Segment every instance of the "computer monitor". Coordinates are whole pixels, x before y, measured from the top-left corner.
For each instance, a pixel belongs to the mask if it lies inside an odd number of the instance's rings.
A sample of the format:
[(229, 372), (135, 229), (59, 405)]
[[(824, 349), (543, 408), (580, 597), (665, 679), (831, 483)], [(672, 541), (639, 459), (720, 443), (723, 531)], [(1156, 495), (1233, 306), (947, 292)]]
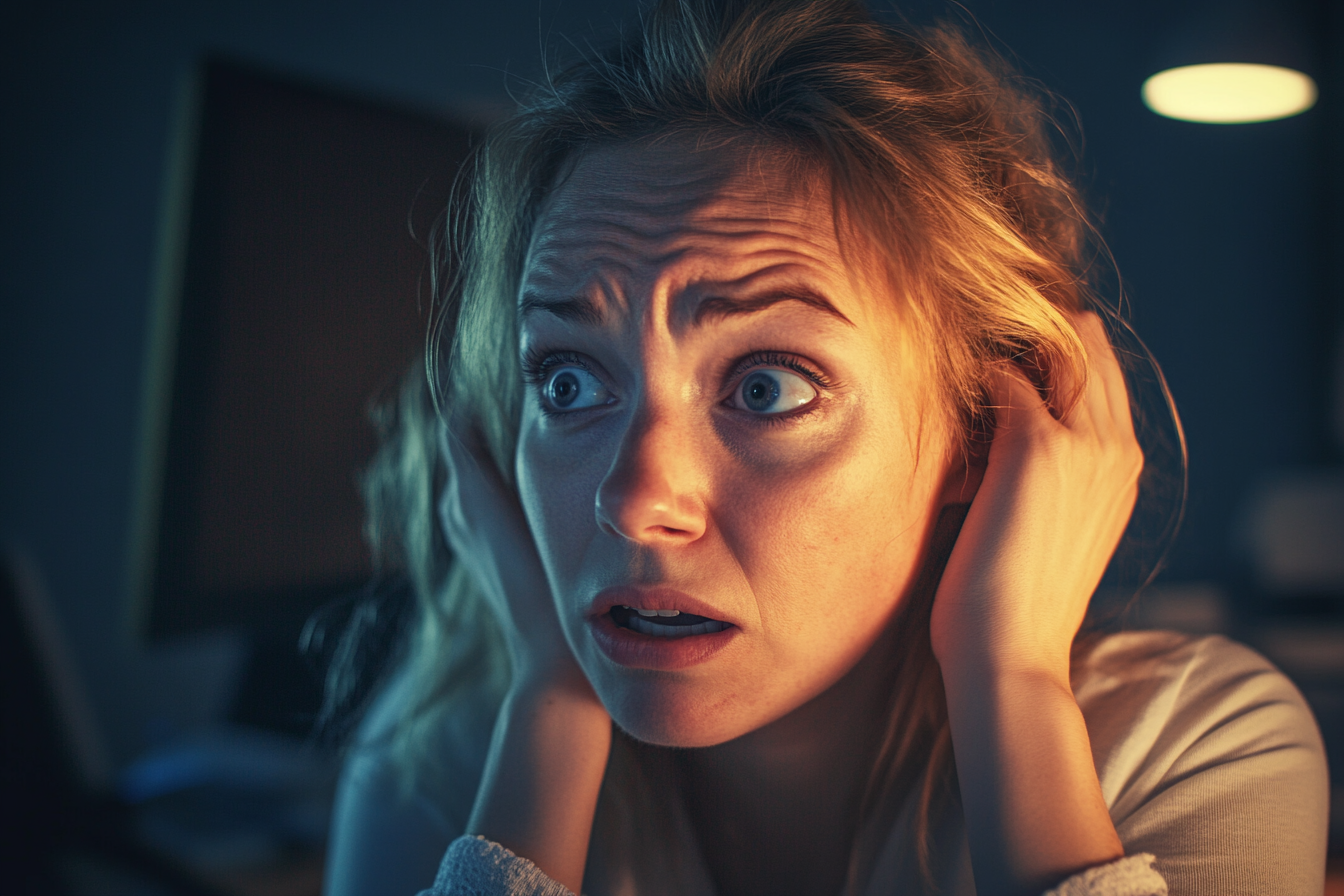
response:
[(226, 626), (293, 637), (313, 608), (368, 579), (371, 569), (356, 478), (376, 447), (367, 412), (371, 399), (391, 388), (423, 350), (430, 302), (427, 234), (444, 205), (472, 137), (468, 127), (453, 120), (337, 92), (218, 59), (206, 63), (184, 114), (166, 200), (158, 291), (153, 306), (130, 581), (139, 630), (151, 640)]

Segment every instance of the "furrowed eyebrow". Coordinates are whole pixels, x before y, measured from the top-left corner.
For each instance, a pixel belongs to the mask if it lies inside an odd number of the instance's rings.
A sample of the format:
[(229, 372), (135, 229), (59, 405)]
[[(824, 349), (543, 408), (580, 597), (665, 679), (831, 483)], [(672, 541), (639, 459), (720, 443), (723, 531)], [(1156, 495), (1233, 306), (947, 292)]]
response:
[(732, 316), (755, 313), (782, 302), (795, 301), (824, 312), (853, 327), (853, 323), (826, 299), (810, 290), (795, 288), (775, 291), (743, 299), (732, 299), (714, 296), (705, 299), (697, 306), (694, 317), (694, 323), (697, 327), (707, 320), (721, 319)]
[[(734, 299), (712, 296), (701, 301), (696, 309), (693, 320), (695, 326), (714, 320), (760, 312), (781, 302), (796, 301), (832, 316), (852, 327), (853, 323), (822, 296), (805, 289), (788, 289), (775, 291), (743, 299)], [(546, 312), (562, 319), (593, 326), (601, 326), (605, 320), (604, 311), (588, 297), (578, 296), (557, 300), (546, 300), (533, 295), (525, 295), (519, 305), (520, 319), (524, 320), (533, 314)]]
[(545, 300), (532, 295), (524, 295), (519, 306), (520, 320), (524, 320), (533, 314), (543, 312), (552, 314), (562, 319), (592, 326), (599, 326), (605, 321), (605, 316), (601, 308), (590, 299), (582, 296), (571, 297), (559, 300)]

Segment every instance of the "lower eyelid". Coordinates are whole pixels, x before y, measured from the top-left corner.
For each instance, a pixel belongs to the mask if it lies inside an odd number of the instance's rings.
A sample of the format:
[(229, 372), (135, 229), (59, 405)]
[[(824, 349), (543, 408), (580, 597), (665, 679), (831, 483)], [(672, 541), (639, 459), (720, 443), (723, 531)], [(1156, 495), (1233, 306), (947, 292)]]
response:
[(740, 411), (734, 416), (746, 426), (770, 428), (784, 428), (805, 425), (814, 416), (823, 412), (822, 400), (820, 396), (811, 402), (790, 411), (768, 414)]

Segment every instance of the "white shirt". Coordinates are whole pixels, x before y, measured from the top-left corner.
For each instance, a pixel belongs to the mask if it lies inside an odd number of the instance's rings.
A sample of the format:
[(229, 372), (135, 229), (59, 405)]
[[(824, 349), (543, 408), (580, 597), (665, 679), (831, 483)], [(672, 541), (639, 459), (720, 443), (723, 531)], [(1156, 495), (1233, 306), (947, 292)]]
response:
[[(1102, 793), (1127, 854), (1152, 853), (1173, 895), (1228, 893), (1318, 896), (1323, 886), (1329, 796), (1324, 752), (1315, 721), (1296, 687), (1261, 656), (1219, 636), (1196, 638), (1168, 632), (1132, 632), (1106, 637), (1074, 664), (1073, 688), (1087, 725)], [(404, 795), (385, 740), (406, 699), (404, 681), (394, 680), (370, 710), (343, 771), (333, 822), (326, 887), (329, 896), (375, 893), (414, 893), (431, 885), (447, 845), (464, 830), (488, 749), (495, 707), (484, 699), (467, 700), (445, 722), (435, 752), (443, 761), (442, 774), (424, 777), (417, 791)], [(924, 884), (912, 853), (913, 807), (899, 812), (862, 888), (862, 896), (924, 891)], [(959, 811), (953, 811), (936, 833), (933, 871), (940, 894), (969, 896), (975, 891)], [(584, 890), (592, 896), (665, 891), (670, 881), (644, 873), (636, 857), (598, 849), (610, 867), (591, 869)], [(676, 893), (714, 892), (692, 836), (686, 833), (660, 845), (660, 866), (677, 868)]]

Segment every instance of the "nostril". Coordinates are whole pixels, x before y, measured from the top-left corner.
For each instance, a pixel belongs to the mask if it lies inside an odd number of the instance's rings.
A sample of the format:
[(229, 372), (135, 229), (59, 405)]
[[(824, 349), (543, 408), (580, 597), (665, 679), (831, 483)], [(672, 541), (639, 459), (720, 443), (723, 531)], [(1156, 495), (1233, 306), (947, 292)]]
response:
[(597, 527), (605, 534), (638, 543), (673, 542), (694, 541), (704, 531), (702, 514), (688, 509), (672, 509), (665, 502), (632, 500), (624, 501), (604, 501), (599, 497), (595, 507)]

